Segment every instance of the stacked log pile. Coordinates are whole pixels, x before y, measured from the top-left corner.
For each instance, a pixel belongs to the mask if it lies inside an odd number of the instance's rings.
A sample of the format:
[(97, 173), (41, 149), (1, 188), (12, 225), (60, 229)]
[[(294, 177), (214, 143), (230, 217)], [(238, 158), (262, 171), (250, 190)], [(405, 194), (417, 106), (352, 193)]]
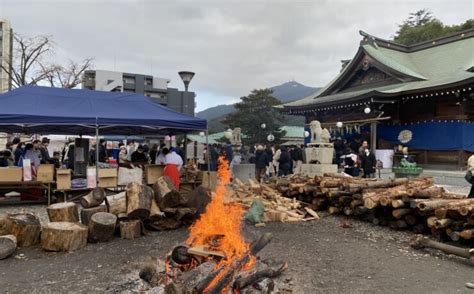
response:
[(263, 222), (273, 221), (288, 222), (307, 221), (319, 219), (319, 215), (313, 210), (294, 198), (290, 199), (282, 196), (277, 190), (266, 184), (259, 184), (251, 179), (248, 186), (237, 179), (234, 182), (234, 186), (226, 197), (226, 202), (240, 203), (247, 208), (251, 207), (251, 205), (256, 199), (261, 200), (264, 207)]
[[(424, 177), (412, 179), (401, 178), (393, 179), (366, 179), (346, 177), (336, 174), (327, 174), (322, 177), (313, 178), (297, 176), (278, 178), (270, 184), (271, 188), (287, 198), (295, 198), (303, 203), (307, 203), (308, 207), (316, 211), (326, 210), (331, 214), (340, 214), (357, 217), (378, 225), (389, 226), (394, 229), (400, 230), (404, 229), (411, 230), (416, 233), (430, 233), (439, 239), (448, 239), (454, 241), (473, 242), (474, 238), (474, 199), (462, 199), (466, 196), (449, 193), (443, 188), (434, 185), (432, 178)], [(252, 187), (251, 183), (246, 187)]]

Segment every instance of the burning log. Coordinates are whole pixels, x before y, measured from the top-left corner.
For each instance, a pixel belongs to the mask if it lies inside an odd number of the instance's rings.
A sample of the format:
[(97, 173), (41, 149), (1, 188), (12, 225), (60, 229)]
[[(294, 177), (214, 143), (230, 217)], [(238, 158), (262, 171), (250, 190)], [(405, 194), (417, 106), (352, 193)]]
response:
[(76, 204), (75, 204), (71, 202), (68, 202), (64, 203), (58, 203), (50, 205), (47, 209), (47, 211), (50, 222), (79, 222), (79, 215), (78, 210)]
[(3, 235), (5, 236), (0, 236), (0, 260), (4, 259), (8, 257), (14, 253), (17, 247), (17, 240), (15, 236), (13, 235)]
[(84, 208), (82, 209), (80, 214), (81, 216), (81, 223), (84, 225), (88, 226), (90, 222), (91, 217), (96, 213), (101, 212), (107, 212), (107, 208), (104, 204), (100, 206), (88, 208)]
[(236, 289), (240, 290), (261, 280), (265, 278), (274, 278), (282, 274), (288, 267), (287, 263), (283, 263), (279, 269), (275, 270), (271, 268), (267, 268), (263, 270), (258, 271), (255, 273), (251, 275), (244, 277), (236, 279), (233, 285), (233, 288)]
[(85, 196), (80, 199), (80, 201), (81, 205), (85, 208), (90, 208), (99, 206), (105, 199), (106, 195), (104, 189), (99, 187), (96, 187), (89, 193)]
[(137, 218), (143, 220), (149, 218), (152, 199), (154, 198), (153, 191), (150, 187), (136, 183), (129, 183), (126, 187), (127, 210), (126, 213), (129, 218)]
[(258, 252), (259, 252), (271, 241), (272, 237), (272, 233), (266, 233), (260, 237), (257, 241), (252, 244), (250, 248), (249, 253), (240, 259), (235, 260), (229, 267), (222, 277), (211, 287), (209, 288), (207, 293), (211, 294), (214, 293), (216, 294), (221, 293), (224, 288), (229, 285), (236, 273), (238, 271), (246, 264), (250, 261), (250, 256), (256, 256)]
[(138, 238), (141, 236), (142, 228), (142, 224), (140, 220), (129, 220), (127, 221), (121, 221), (119, 225), (120, 227), (120, 235), (122, 239), (126, 239), (131, 240)]
[(41, 231), (41, 227), (39, 219), (35, 215), (27, 213), (20, 213), (18, 214), (8, 214), (6, 220), (5, 227), (8, 232), (16, 237), (18, 246), (22, 247), (26, 247), (34, 245), (39, 243), (39, 239)]
[(127, 209), (127, 203), (126, 192), (122, 192), (117, 194), (109, 196), (106, 197), (106, 201), (108, 209), (108, 212), (113, 214), (117, 216), (120, 214), (126, 213)]
[(89, 229), (88, 241), (92, 243), (100, 242), (104, 242), (112, 240), (114, 235), (117, 218), (116, 216), (110, 213), (102, 212), (98, 212), (92, 216), (88, 227)]
[(85, 247), (87, 243), (87, 238), (88, 232), (87, 227), (77, 223), (65, 222), (50, 222), (43, 227), (43, 232), (41, 235), (41, 240), (42, 248), (47, 251), (73, 251)]

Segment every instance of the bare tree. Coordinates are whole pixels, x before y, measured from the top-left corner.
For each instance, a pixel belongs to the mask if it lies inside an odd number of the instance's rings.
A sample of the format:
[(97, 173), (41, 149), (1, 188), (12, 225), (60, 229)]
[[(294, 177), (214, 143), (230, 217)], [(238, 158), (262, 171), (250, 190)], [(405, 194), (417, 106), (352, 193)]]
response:
[(57, 65), (43, 66), (44, 70), (47, 74), (46, 80), (48, 81), (51, 87), (74, 88), (79, 85), (82, 81), (82, 76), (84, 72), (92, 67), (93, 58), (87, 58), (78, 63), (70, 59), (67, 66)]
[(2, 69), (10, 75), (14, 87), (18, 87), (30, 84), (36, 84), (40, 81), (46, 79), (51, 68), (41, 66), (41, 62), (47, 55), (52, 53), (53, 48), (53, 44), (48, 36), (25, 37), (18, 34), (14, 34), (14, 39), (15, 45), (13, 53), (12, 63), (10, 65), (8, 61), (6, 66), (1, 66)]

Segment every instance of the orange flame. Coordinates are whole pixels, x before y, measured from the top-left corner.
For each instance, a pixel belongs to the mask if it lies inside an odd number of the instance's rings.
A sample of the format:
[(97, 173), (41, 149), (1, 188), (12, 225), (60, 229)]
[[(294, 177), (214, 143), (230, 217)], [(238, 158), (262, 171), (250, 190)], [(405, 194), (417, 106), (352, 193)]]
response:
[[(217, 267), (222, 265), (229, 266), (233, 260), (242, 258), (249, 251), (249, 245), (241, 235), (242, 217), (245, 211), (243, 207), (237, 204), (224, 204), (224, 198), (227, 192), (227, 186), (230, 182), (230, 173), (228, 163), (222, 156), (219, 160), (218, 176), (220, 181), (217, 186), (215, 195), (207, 207), (205, 212), (190, 228), (190, 235), (186, 243), (190, 246), (206, 246), (216, 250), (224, 252), (226, 257), (219, 262)], [(211, 286), (215, 284), (226, 270), (224, 270), (221, 275), (217, 276), (211, 284)], [(217, 241), (211, 242), (217, 239)]]

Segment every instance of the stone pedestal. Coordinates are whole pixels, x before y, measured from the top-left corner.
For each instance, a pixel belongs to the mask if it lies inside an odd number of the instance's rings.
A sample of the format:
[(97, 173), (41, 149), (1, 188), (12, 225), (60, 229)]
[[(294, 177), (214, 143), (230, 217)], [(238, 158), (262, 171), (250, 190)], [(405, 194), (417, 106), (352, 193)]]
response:
[(304, 150), (303, 159), (304, 162), (309, 164), (309, 163), (332, 164), (334, 155), (334, 151), (333, 144), (329, 143), (312, 143), (307, 146)]
[(233, 166), (232, 171), (232, 176), (234, 179), (238, 179), (242, 181), (243, 182), (248, 182), (249, 179), (255, 179), (255, 164), (241, 164)]
[(305, 176), (309, 176), (312, 177), (317, 176), (321, 176), (325, 173), (337, 173), (338, 171), (337, 165), (333, 164), (326, 164), (328, 163), (322, 164), (312, 164), (304, 163), (306, 164), (302, 164), (301, 170), (301, 174)]

